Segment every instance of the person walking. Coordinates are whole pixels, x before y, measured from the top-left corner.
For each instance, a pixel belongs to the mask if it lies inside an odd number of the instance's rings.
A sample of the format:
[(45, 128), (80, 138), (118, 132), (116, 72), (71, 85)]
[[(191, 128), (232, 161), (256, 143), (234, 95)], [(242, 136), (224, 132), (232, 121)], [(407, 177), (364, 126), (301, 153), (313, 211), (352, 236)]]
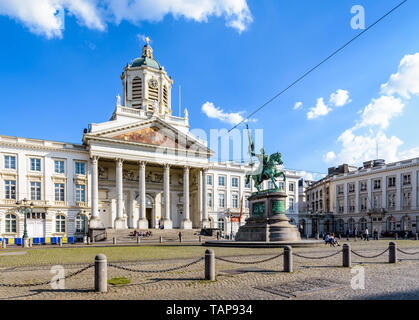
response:
[(369, 241), (369, 231), (367, 226), (364, 233), (364, 241), (367, 240), (365, 241)]

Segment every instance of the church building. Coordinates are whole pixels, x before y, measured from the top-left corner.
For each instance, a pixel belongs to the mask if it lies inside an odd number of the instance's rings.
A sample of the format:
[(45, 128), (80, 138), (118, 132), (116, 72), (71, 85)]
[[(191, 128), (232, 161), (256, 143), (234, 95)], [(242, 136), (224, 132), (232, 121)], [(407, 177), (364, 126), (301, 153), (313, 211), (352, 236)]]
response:
[[(245, 183), (245, 173), (251, 169), (248, 165), (230, 162), (216, 163), (209, 160), (215, 153), (208, 148), (208, 141), (201, 140), (190, 132), (188, 110), (184, 109), (184, 117), (177, 117), (172, 114), (171, 92), (173, 81), (154, 57), (152, 48), (148, 42), (143, 48), (141, 57), (135, 59), (125, 67), (121, 76), (123, 93), (121, 97), (117, 96), (115, 109), (109, 121), (102, 123), (91, 123), (84, 133), (81, 145), (0, 135), (0, 237), (21, 238), (24, 230), (24, 211), (27, 218), (27, 229), (29, 237), (82, 237), (90, 229), (150, 229), (164, 227), (164, 229), (199, 229), (204, 227), (221, 228), (226, 234), (231, 231), (230, 216), (243, 214), (242, 223), (249, 214), (247, 197), (254, 191), (251, 185)], [(283, 188), (287, 192), (288, 214), (298, 222), (298, 173), (286, 170), (287, 180)], [(24, 206), (32, 208), (25, 211)]]

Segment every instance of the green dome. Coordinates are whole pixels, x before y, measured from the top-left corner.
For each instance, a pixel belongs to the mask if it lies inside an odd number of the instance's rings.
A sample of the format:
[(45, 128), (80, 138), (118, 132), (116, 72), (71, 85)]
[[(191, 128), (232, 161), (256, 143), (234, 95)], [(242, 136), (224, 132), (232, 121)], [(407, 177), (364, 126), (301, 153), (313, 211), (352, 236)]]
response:
[(131, 67), (139, 67), (144, 65), (160, 70), (161, 68), (160, 64), (154, 59), (153, 54), (153, 50), (149, 44), (147, 43), (143, 48), (142, 56), (133, 60), (131, 64)]
[(148, 57), (141, 57), (133, 60), (131, 64), (131, 67), (139, 67), (144, 65), (160, 70), (161, 68), (160, 64), (155, 60)]

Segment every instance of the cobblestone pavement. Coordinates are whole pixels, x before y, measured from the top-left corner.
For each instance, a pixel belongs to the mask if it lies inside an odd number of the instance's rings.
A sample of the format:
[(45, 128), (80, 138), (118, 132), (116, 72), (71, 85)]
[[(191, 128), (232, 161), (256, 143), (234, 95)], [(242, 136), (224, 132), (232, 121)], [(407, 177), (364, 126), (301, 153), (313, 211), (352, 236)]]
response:
[[(0, 299), (163, 299), (200, 299), (204, 300), (227, 299), (335, 299), (419, 299), (419, 253), (415, 256), (398, 253), (399, 262), (395, 264), (388, 264), (388, 251), (381, 256), (373, 259), (361, 258), (352, 254), (352, 266), (361, 265), (365, 270), (365, 289), (355, 290), (351, 288), (351, 280), (355, 274), (351, 273), (351, 269), (342, 267), (342, 253), (326, 259), (305, 259), (294, 255), (294, 273), (283, 273), (283, 256), (271, 261), (252, 265), (234, 264), (216, 260), (217, 282), (203, 282), (204, 268), (203, 260), (189, 267), (174, 271), (161, 273), (143, 273), (121, 270), (108, 265), (108, 278), (125, 277), (131, 280), (130, 284), (122, 286), (108, 286), (108, 293), (93, 293), (94, 279), (94, 268), (90, 268), (65, 281), (65, 289), (53, 290), (50, 285), (18, 288), (12, 287), (0, 287)], [(6, 268), (0, 271), (0, 284), (22, 284), (48, 281), (53, 275), (48, 268), (44, 267)], [(142, 263), (121, 263), (116, 265), (139, 270), (160, 270), (185, 265), (197, 259), (165, 260)], [(352, 244), (352, 249), (367, 256), (373, 256), (387, 249), (386, 242), (376, 242)], [(295, 249), (294, 252), (305, 256), (316, 257), (325, 256), (341, 250), (341, 248), (320, 247), (307, 249)], [(273, 255), (229, 257), (227, 259), (244, 262), (265, 260)], [(66, 276), (88, 265), (67, 265)], [(399, 247), (408, 252), (419, 251), (419, 242), (417, 247)]]

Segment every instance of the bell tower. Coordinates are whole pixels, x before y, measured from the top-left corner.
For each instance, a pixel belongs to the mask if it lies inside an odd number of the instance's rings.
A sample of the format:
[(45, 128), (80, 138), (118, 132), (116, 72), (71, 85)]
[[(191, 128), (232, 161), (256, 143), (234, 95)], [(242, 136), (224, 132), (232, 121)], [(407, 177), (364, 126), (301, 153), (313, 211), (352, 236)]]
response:
[(123, 86), (123, 103), (125, 107), (142, 110), (146, 113), (152, 113), (160, 115), (158, 116), (172, 115), (171, 100), (171, 89), (174, 81), (168, 76), (165, 70), (154, 57), (152, 48), (150, 45), (150, 40), (147, 36), (146, 43), (142, 49), (142, 53), (141, 57), (136, 58), (124, 68), (121, 78)]

